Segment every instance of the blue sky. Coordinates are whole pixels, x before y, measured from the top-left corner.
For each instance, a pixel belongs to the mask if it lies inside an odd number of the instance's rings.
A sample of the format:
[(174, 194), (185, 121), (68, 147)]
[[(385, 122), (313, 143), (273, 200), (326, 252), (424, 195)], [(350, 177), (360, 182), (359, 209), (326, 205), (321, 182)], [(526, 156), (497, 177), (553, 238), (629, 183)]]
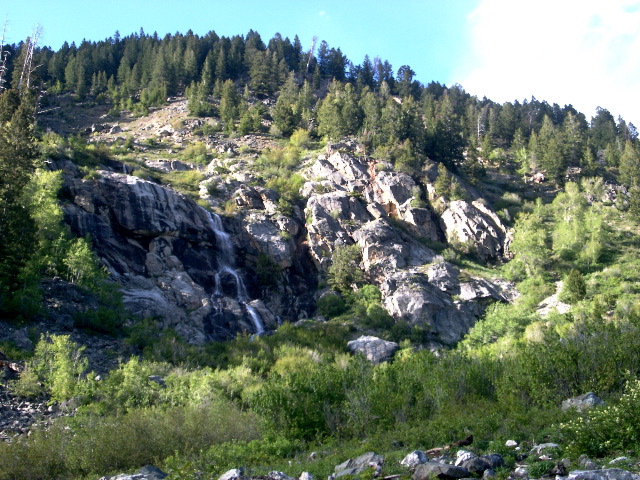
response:
[(64, 41), (101, 40), (113, 35), (117, 29), (123, 36), (143, 29), (148, 33), (166, 34), (191, 30), (200, 35), (214, 29), (219, 35), (246, 34), (250, 28), (258, 31), (265, 42), (277, 32), (291, 38), (297, 33), (306, 49), (314, 35), (341, 50), (355, 63), (361, 63), (365, 54), (390, 61), (396, 71), (403, 64), (410, 64), (423, 84), (433, 80), (450, 85), (458, 82), (470, 93), (502, 102), (534, 97), (553, 103), (570, 103), (590, 117), (599, 105), (640, 126), (640, 2), (635, 0), (466, 0), (321, 0), (317, 1), (251, 0), (233, 2), (229, 0), (184, 0), (180, 2), (161, 0), (113, 0), (106, 2), (31, 0), (27, 2), (6, 2), (0, 9), (8, 23), (7, 40), (12, 43), (23, 40), (38, 23), (43, 27), (42, 44), (58, 49)]

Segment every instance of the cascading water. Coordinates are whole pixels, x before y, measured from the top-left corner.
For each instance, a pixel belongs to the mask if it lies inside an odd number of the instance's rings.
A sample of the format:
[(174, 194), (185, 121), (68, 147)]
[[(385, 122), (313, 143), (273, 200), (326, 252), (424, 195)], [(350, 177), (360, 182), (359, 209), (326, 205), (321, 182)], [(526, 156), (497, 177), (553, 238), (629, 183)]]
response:
[(246, 309), (247, 313), (253, 324), (257, 334), (260, 335), (265, 332), (261, 317), (257, 311), (248, 303), (250, 299), (243, 281), (241, 277), (235, 269), (235, 256), (233, 246), (230, 235), (225, 231), (220, 218), (218, 215), (205, 210), (212, 229), (215, 235), (218, 247), (218, 251), (217, 260), (219, 269), (215, 276), (215, 286), (214, 295), (219, 296), (223, 296), (222, 286), (221, 273), (225, 273), (230, 275), (234, 278), (236, 287), (236, 300)]

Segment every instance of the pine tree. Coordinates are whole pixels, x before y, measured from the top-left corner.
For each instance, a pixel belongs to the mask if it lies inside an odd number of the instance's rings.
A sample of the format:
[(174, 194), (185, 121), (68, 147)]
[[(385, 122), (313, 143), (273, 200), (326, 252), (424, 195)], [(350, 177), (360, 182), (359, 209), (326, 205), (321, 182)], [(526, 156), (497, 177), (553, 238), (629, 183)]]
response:
[(296, 104), (298, 97), (298, 87), (295, 78), (295, 74), (291, 72), (284, 85), (275, 105), (273, 115), (274, 123), (282, 133), (286, 137), (290, 136), (301, 121), (301, 112), (296, 108)]
[(239, 117), (239, 109), (240, 99), (235, 84), (232, 80), (228, 79), (223, 83), (220, 100), (219, 113), (225, 127), (225, 131), (230, 132), (234, 130), (235, 126), (235, 122)]
[(566, 277), (565, 277), (562, 290), (560, 296), (560, 300), (572, 304), (574, 304), (585, 298), (587, 292), (586, 287), (586, 283), (582, 274), (577, 269), (572, 269)]
[(187, 108), (189, 112), (189, 115), (200, 117), (212, 116), (214, 111), (214, 105), (208, 101), (210, 91), (209, 90), (205, 82), (192, 82), (190, 86), (186, 90), (186, 95), (188, 100), (187, 104)]
[(619, 182), (628, 187), (640, 187), (640, 155), (630, 140), (625, 141), (625, 148), (620, 158), (619, 175)]
[(0, 308), (3, 308), (8, 293), (18, 288), (18, 272), (26, 263), (33, 251), (35, 240), (35, 225), (21, 199), (21, 194), (35, 169), (36, 148), (33, 133), (33, 106), (25, 94), (21, 98), (15, 90), (7, 90), (0, 95)]

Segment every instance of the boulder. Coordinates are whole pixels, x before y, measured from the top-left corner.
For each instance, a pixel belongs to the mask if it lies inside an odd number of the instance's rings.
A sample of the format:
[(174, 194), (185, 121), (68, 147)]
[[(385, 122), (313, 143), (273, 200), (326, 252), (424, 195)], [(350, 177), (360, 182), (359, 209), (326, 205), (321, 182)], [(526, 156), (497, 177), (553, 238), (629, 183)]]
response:
[(495, 470), (496, 469), (501, 467), (505, 465), (504, 457), (502, 455), (495, 453), (490, 453), (492, 454), (483, 455), (481, 458), (485, 460), (490, 464), (490, 468)]
[(268, 478), (272, 480), (295, 480), (291, 477), (282, 472), (278, 471), (272, 471), (267, 474)]
[(244, 208), (264, 210), (265, 206), (260, 194), (255, 188), (246, 185), (242, 185), (239, 189), (234, 192), (233, 196), (237, 205)]
[(164, 172), (168, 173), (174, 171), (184, 171), (191, 170), (194, 168), (182, 162), (177, 160), (146, 160), (145, 165), (150, 168)]
[(242, 224), (247, 233), (254, 243), (254, 247), (259, 251), (265, 254), (281, 268), (290, 268), (293, 264), (295, 247), (289, 233), (280, 229), (280, 225), (271, 218), (262, 213), (256, 212), (252, 212), (242, 218)]
[(451, 465), (434, 462), (428, 462), (417, 466), (413, 476), (413, 480), (425, 480), (435, 478), (443, 480), (452, 480), (470, 477), (472, 473), (462, 467)]
[(425, 452), (420, 450), (415, 450), (404, 457), (400, 464), (408, 468), (412, 469), (416, 467), (421, 464), (425, 463), (429, 461), (427, 456)]
[(482, 308), (475, 302), (459, 303), (454, 303), (450, 296), (431, 284), (426, 276), (418, 272), (412, 271), (396, 271), (388, 274), (380, 286), (384, 307), (394, 318), (405, 320), (411, 325), (419, 325), (429, 333), (433, 340), (442, 343), (452, 345), (459, 341), (468, 331), (482, 312)]
[(459, 278), (460, 272), (458, 268), (448, 262), (443, 261), (431, 265), (427, 270), (427, 275), (429, 282), (437, 287), (444, 292), (452, 294), (460, 294), (460, 287)]
[(220, 476), (218, 480), (240, 480), (244, 478), (244, 474), (245, 470), (244, 468), (237, 468), (229, 470)]
[(333, 479), (348, 475), (356, 475), (368, 470), (374, 470), (374, 475), (380, 472), (384, 463), (383, 457), (375, 454), (374, 452), (368, 452), (355, 458), (350, 459), (335, 467), (335, 473), (328, 478)]
[(350, 351), (362, 353), (366, 358), (374, 364), (380, 363), (391, 358), (400, 346), (395, 342), (386, 341), (374, 336), (360, 336), (358, 339), (347, 342), (347, 347)]
[(621, 469), (611, 468), (613, 469), (589, 470), (578, 470), (569, 472), (567, 480), (640, 480), (640, 476), (634, 473)]
[(422, 265), (431, 261), (436, 257), (435, 253), (414, 239), (406, 236), (391, 226), (386, 219), (378, 219), (367, 223), (357, 230), (353, 232), (352, 237), (360, 246), (362, 253), (364, 269), (372, 276), (379, 279), (398, 269)]
[(600, 466), (596, 463), (583, 454), (579, 457), (578, 461), (578, 465), (580, 466), (582, 470), (596, 470), (600, 469)]
[(469, 202), (458, 200), (450, 203), (448, 208), (441, 217), (444, 224), (447, 240), (466, 248), (471, 252), (475, 253), (478, 259), (482, 261), (500, 259), (504, 252), (506, 230), (498, 216), (479, 201)]
[(439, 220), (437, 218), (429, 209), (408, 206), (402, 215), (402, 219), (410, 231), (414, 234), (425, 239), (436, 242), (440, 242), (445, 240), (444, 234), (440, 226)]
[(477, 455), (472, 452), (464, 450), (458, 450), (456, 454), (456, 461), (455, 459), (454, 465), (458, 466), (462, 466), (462, 464), (474, 458), (477, 458)]
[(472, 457), (463, 462), (460, 466), (466, 469), (470, 472), (475, 475), (482, 475), (486, 470), (493, 469), (492, 463), (486, 459), (482, 457)]
[(383, 206), (388, 215), (393, 217), (402, 218), (405, 211), (411, 206), (410, 203), (415, 195), (416, 185), (411, 176), (404, 173), (383, 171), (377, 173), (374, 179), (373, 188), (376, 201)]
[(162, 480), (169, 475), (154, 466), (149, 465), (141, 468), (134, 474), (120, 474), (115, 476), (101, 477), (101, 480)]
[(598, 405), (604, 404), (604, 401), (593, 392), (589, 392), (582, 395), (564, 400), (562, 403), (562, 410), (565, 411), (573, 408), (579, 411), (583, 411), (591, 408)]
[(534, 445), (530, 452), (530, 455), (541, 455), (545, 454), (548, 455), (555, 452), (559, 449), (559, 445), (555, 443), (543, 443), (545, 444)]

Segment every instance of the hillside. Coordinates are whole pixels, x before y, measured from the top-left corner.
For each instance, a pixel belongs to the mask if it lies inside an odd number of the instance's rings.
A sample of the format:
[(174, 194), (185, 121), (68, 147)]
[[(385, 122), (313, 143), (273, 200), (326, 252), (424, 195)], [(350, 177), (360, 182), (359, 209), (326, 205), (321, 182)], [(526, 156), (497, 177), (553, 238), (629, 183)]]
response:
[[(430, 459), (452, 467), (459, 446), (472, 450), (455, 475), (558, 476), (626, 455), (617, 465), (635, 471), (638, 454), (637, 395), (640, 361), (638, 339), (638, 143), (635, 128), (602, 109), (589, 123), (576, 109), (536, 101), (501, 105), (467, 95), (461, 86), (421, 85), (404, 66), (394, 78), (383, 66), (368, 78), (366, 65), (347, 76), (340, 50), (328, 49), (304, 69), (299, 49), (278, 50), (279, 38), (266, 45), (254, 34), (229, 40), (239, 58), (205, 66), (230, 47), (224, 37), (132, 37), (53, 52), (36, 51), (48, 68), (38, 76), (49, 88), (39, 100), (27, 89), (6, 89), (0, 96), (0, 170), (4, 211), (1, 242), (0, 301), (4, 375), (0, 478), (94, 478), (154, 464), (177, 478), (215, 478), (232, 467), (247, 467), (244, 476), (329, 475), (340, 462), (371, 450), (386, 458), (365, 457), (375, 470), (349, 470), (345, 475), (430, 477), (427, 468), (398, 464), (411, 450), (430, 450)], [(597, 408), (561, 408), (564, 401), (594, 391), (605, 403)], [(91, 55), (93, 72), (74, 77), (75, 64)], [(159, 51), (182, 60), (162, 74)], [(195, 54), (191, 76), (184, 71), (190, 50)], [(63, 83), (59, 74), (58, 60), (66, 65)], [(108, 63), (94, 60), (109, 50)]]

